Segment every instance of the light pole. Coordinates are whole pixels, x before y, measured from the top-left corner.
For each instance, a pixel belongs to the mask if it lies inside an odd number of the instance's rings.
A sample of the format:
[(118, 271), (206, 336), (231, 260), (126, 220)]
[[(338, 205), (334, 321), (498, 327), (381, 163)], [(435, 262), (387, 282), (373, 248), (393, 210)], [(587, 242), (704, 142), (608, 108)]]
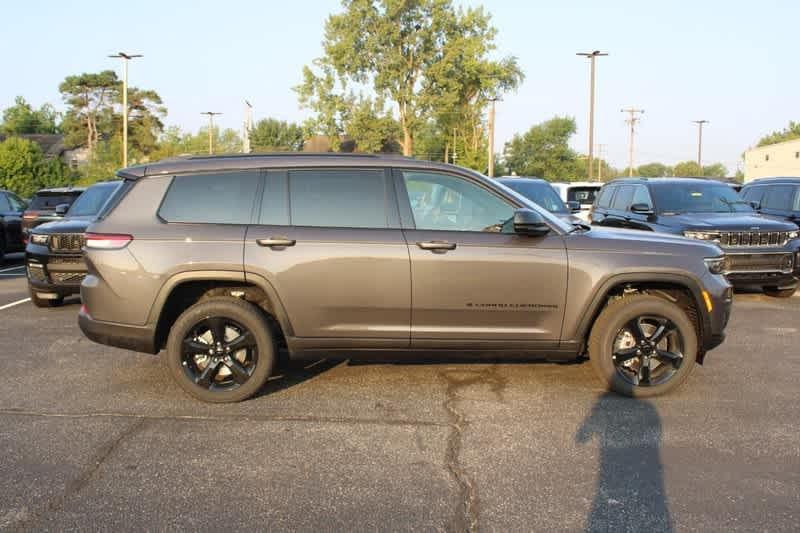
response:
[(703, 125), (710, 121), (704, 119), (702, 120), (698, 120), (692, 121), (698, 125), (698, 148), (697, 163), (699, 168), (700, 176), (703, 176), (702, 157), (702, 137)]
[(494, 178), (494, 161), (495, 153), (494, 155), (495, 137), (495, 107), (497, 99), (496, 97), (491, 99), (491, 108), (490, 108), (488, 125), (489, 129), (488, 152), (488, 176)]
[(128, 143), (128, 129), (127, 125), (128, 119), (128, 104), (127, 100), (128, 84), (128, 61), (135, 58), (140, 58), (144, 56), (140, 54), (130, 54), (119, 52), (115, 55), (110, 55), (107, 57), (111, 58), (122, 59), (123, 65), (123, 101), (122, 108), (123, 122), (122, 131), (123, 159), (122, 166), (124, 168), (128, 166), (128, 159), (127, 155)]
[(213, 155), (213, 126), (214, 128), (213, 119), (214, 115), (220, 115), (223, 113), (219, 112), (207, 111), (205, 112), (201, 112), (200, 114), (209, 116), (208, 142), (209, 146), (209, 155)]
[(590, 59), (591, 66), (590, 97), (589, 126), (588, 153), (588, 179), (591, 181), (593, 177), (593, 153), (594, 143), (593, 139), (594, 135), (594, 118), (595, 96), (595, 61), (598, 56), (607, 56), (608, 54), (597, 50), (590, 52), (578, 53), (575, 55), (586, 57)]

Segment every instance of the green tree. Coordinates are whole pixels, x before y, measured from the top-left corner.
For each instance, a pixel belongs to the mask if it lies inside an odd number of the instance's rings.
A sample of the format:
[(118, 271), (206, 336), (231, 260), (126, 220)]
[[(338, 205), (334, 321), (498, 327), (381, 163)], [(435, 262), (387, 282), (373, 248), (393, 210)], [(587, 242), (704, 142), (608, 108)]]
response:
[(584, 174), (580, 172), (580, 165), (575, 151), (570, 148), (568, 142), (571, 137), (576, 131), (576, 124), (573, 117), (556, 117), (533, 127), (523, 134), (517, 134), (504, 146), (504, 161), (508, 173), (515, 173), (521, 176), (534, 176), (552, 180), (571, 181)]
[[(133, 159), (145, 159), (156, 150), (159, 137), (165, 128), (162, 119), (168, 114), (160, 96), (156, 91), (140, 89), (135, 87), (128, 87), (128, 96), (129, 115), (128, 124), (129, 148), (133, 153)], [(122, 119), (121, 96), (119, 103), (119, 113), (115, 118), (114, 135), (121, 135), (122, 125)]]
[(16, 96), (14, 105), (4, 110), (0, 127), (0, 133), (7, 135), (36, 134), (48, 134), (57, 133), (59, 130), (58, 121), (60, 116), (50, 104), (43, 104), (38, 110), (34, 109), (22, 96)]
[(64, 118), (63, 127), (67, 146), (73, 147), (83, 145), (92, 153), (97, 145), (101, 138), (101, 133), (109, 134), (113, 133), (113, 105), (119, 98), (120, 84), (115, 71), (107, 70), (99, 73), (86, 73), (78, 75), (68, 76), (58, 87), (68, 108)]
[(383, 101), (362, 98), (354, 104), (345, 129), (346, 135), (355, 141), (356, 151), (361, 152), (376, 153), (383, 152), (394, 153), (399, 152), (401, 148), (398, 141), (401, 131), (399, 124), (386, 109)]
[(781, 130), (773, 132), (761, 138), (758, 142), (757, 146), (763, 146), (796, 139), (800, 138), (800, 122), (790, 121), (788, 126)]
[(703, 176), (710, 177), (725, 177), (728, 175), (728, 171), (726, 167), (721, 163), (712, 163), (714, 164), (703, 166)]
[(0, 189), (9, 189), (24, 197), (30, 196), (40, 188), (65, 185), (73, 181), (73, 177), (58, 159), (46, 159), (37, 144), (18, 137), (10, 137), (0, 144)]
[[(468, 78), (479, 83), (476, 91), (486, 93), (502, 93), (503, 79), (516, 86), (522, 78), (514, 58), (496, 61), (487, 58), (494, 49), (495, 30), (489, 23), (489, 16), (481, 9), (455, 9), (451, 0), (342, 0), (342, 13), (331, 15), (326, 22), (323, 44), (324, 56), (314, 62), (318, 73), (308, 67), (304, 68), (304, 82), (297, 89), (301, 105), (317, 112), (317, 124), (334, 136), (353, 98), (347, 91), (348, 86), (356, 85), (369, 88), (376, 96), (394, 104), (402, 133), (401, 145), (405, 155), (413, 155), (415, 136), (430, 117), (431, 110), (440, 107), (453, 107), (460, 101), (470, 101), (470, 96), (466, 90)], [(469, 74), (457, 79), (449, 79), (448, 75), (462, 67)], [(514, 73), (506, 75), (508, 67), (513, 68)]]
[(665, 164), (654, 162), (650, 163), (639, 166), (635, 171), (635, 175), (643, 177), (664, 177), (672, 175), (673, 169)]
[[(171, 126), (160, 136), (158, 149), (153, 154), (153, 159), (195, 154), (208, 154), (208, 127), (200, 128), (196, 134), (184, 132), (177, 126)], [(240, 135), (233, 129), (221, 129), (215, 125), (212, 136), (215, 154), (240, 153), (242, 149), (242, 141)]]
[(700, 167), (696, 161), (685, 161), (675, 165), (673, 169), (674, 175), (678, 177), (696, 177), (701, 176), (702, 172)]
[(304, 135), (303, 128), (297, 124), (279, 120), (272, 118), (267, 118), (258, 121), (253, 128), (249, 131), (252, 152), (261, 152), (299, 151), (303, 149)]

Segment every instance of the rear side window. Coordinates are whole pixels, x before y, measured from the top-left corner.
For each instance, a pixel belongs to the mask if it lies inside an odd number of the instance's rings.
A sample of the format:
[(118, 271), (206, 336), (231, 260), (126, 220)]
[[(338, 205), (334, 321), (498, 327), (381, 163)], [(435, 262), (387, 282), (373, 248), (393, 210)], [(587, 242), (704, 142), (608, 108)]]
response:
[(61, 204), (67, 204), (71, 205), (75, 200), (83, 191), (79, 190), (74, 192), (73, 194), (46, 194), (36, 195), (31, 201), (29, 209), (33, 210), (54, 209)]
[(0, 193), (0, 212), (4, 212), (11, 211), (11, 206), (9, 201), (4, 193)]
[(296, 226), (360, 228), (388, 228), (387, 191), (386, 180), (384, 170), (370, 170), (332, 169), (330, 170), (302, 170), (289, 172), (289, 198), (291, 225)]
[(620, 187), (618, 192), (614, 198), (612, 208), (616, 210), (627, 210), (630, 205), (632, 200), (634, 191), (634, 187), (629, 185), (625, 185)]
[(743, 193), (743, 199), (749, 202), (760, 202), (762, 198), (764, 187), (752, 187), (747, 189)]
[(794, 186), (790, 185), (776, 185), (768, 188), (764, 196), (762, 203), (762, 207), (770, 209), (786, 211), (792, 210), (793, 204)]
[(609, 208), (615, 191), (617, 187), (611, 186), (607, 186), (602, 189), (598, 197), (597, 202), (597, 206), (603, 208)]
[(259, 171), (189, 175), (180, 175), (175, 177), (166, 195), (159, 211), (160, 217), (169, 222), (229, 224), (246, 224), (250, 223), (253, 204), (255, 199), (260, 177)]

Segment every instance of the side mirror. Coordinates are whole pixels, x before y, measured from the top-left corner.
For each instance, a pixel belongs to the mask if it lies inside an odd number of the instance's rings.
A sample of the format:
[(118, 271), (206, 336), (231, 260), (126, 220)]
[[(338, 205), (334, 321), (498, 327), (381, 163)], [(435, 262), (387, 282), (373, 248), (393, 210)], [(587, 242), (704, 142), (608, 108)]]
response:
[(638, 203), (631, 205), (630, 210), (634, 213), (642, 215), (653, 215), (654, 211), (650, 205), (643, 203)]
[(576, 213), (581, 211), (581, 206), (580, 202), (576, 201), (567, 201), (566, 204), (571, 213)]
[(530, 209), (525, 208), (517, 210), (514, 214), (513, 222), (515, 233), (524, 235), (535, 236), (543, 236), (548, 234), (550, 230), (543, 217), (537, 211)]
[(756, 201), (750, 201), (749, 204), (754, 210), (760, 210), (761, 207), (760, 202)]
[(69, 209), (70, 205), (71, 204), (63, 203), (62, 204), (58, 204), (55, 209), (55, 214), (58, 216), (64, 216)]

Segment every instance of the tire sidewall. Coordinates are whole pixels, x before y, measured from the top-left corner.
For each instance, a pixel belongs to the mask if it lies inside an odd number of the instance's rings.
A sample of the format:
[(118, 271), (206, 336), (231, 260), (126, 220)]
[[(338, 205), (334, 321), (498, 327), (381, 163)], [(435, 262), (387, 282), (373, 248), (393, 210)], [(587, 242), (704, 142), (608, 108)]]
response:
[[(274, 340), (269, 326), (258, 308), (248, 302), (233, 298), (213, 298), (196, 304), (182, 313), (171, 327), (165, 350), (162, 354), (162, 360), (180, 387), (190, 395), (205, 402), (216, 403), (225, 403), (242, 401), (256, 394), (266, 381), (273, 369), (275, 357)], [(212, 317), (222, 317), (234, 320), (249, 330), (256, 339), (258, 351), (258, 361), (251, 377), (242, 385), (230, 391), (211, 391), (193, 383), (185, 373), (181, 361), (182, 344), (187, 332), (200, 321)]]
[[(676, 304), (655, 296), (642, 295), (625, 298), (606, 308), (597, 320), (602, 323), (602, 331), (592, 331), (592, 338), (590, 342), (590, 359), (596, 371), (611, 389), (621, 394), (633, 397), (650, 397), (663, 394), (677, 387), (686, 380), (695, 365), (698, 349), (697, 333), (687, 314)], [(644, 315), (655, 315), (667, 318), (676, 325), (684, 343), (684, 362), (668, 382), (658, 385), (649, 387), (634, 386), (626, 381), (618, 374), (612, 359), (612, 350), (614, 339), (618, 333), (629, 320)], [(604, 316), (607, 312), (612, 316)]]

